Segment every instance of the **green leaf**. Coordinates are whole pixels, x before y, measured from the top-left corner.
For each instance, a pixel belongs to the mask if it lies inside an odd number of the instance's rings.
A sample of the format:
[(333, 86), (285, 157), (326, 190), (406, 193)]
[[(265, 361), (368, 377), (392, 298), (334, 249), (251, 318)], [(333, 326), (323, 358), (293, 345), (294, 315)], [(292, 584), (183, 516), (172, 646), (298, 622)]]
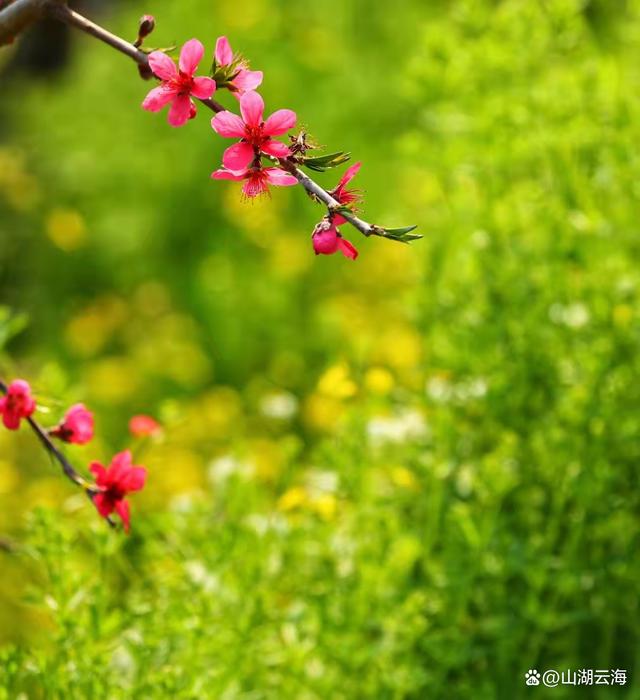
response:
[(395, 228), (380, 228), (380, 235), (389, 239), (401, 242), (408, 243), (412, 241), (421, 239), (423, 236), (419, 234), (415, 234), (409, 233), (417, 228), (416, 224), (411, 226)]
[(312, 170), (319, 172), (323, 172), (327, 170), (338, 166), (346, 162), (350, 159), (350, 153), (344, 152), (336, 152), (328, 154), (309, 158), (304, 158), (302, 161), (302, 165)]

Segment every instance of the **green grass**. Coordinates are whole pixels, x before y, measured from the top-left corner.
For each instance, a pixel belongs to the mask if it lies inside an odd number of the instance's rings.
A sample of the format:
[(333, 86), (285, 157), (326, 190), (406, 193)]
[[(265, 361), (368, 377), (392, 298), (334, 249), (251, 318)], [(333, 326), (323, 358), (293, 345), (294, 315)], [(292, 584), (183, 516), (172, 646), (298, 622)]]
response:
[[(137, 6), (102, 21), (127, 36), (141, 11), (155, 12), (158, 44), (200, 36), (210, 48), (223, 31), (265, 74), (266, 108), (292, 107), (327, 150), (347, 149), (365, 165), (357, 180), (366, 191), (366, 218), (391, 227), (417, 222), (425, 239), (406, 247), (349, 235), (362, 251), (358, 262), (312, 256), (309, 235), (322, 212), (297, 190), (276, 192), (270, 202), (242, 206), (235, 185), (208, 181), (223, 151), (203, 116), (179, 131), (137, 107), (146, 90), (120, 56), (84, 40), (59, 82), (14, 85), (3, 105), (11, 129), (0, 153), (0, 284), (3, 302), (30, 317), (28, 329), (8, 343), (4, 367), (31, 380), (56, 417), (64, 401), (86, 400), (98, 413), (99, 442), (72, 455), (80, 466), (124, 447), (128, 416), (142, 410), (162, 418), (166, 437), (139, 454), (150, 473), (146, 491), (133, 497), (133, 533), (128, 538), (109, 530), (37, 450), (30, 435), (0, 434), (0, 527), (18, 543), (14, 554), (2, 553), (0, 698), (265, 699), (608, 697), (640, 698), (638, 579), (640, 424), (640, 286), (638, 204), (640, 173), (640, 3), (567, 0), (376, 3), (360, 0), (293, 6), (248, 0), (242, 13), (196, 0), (178, 4), (160, 0), (155, 7)], [(529, 669), (627, 669), (626, 687), (525, 688), (523, 675)], [(80, 243), (66, 244), (70, 220), (55, 228), (61, 210), (81, 216)], [(318, 176), (329, 187), (336, 175)]]

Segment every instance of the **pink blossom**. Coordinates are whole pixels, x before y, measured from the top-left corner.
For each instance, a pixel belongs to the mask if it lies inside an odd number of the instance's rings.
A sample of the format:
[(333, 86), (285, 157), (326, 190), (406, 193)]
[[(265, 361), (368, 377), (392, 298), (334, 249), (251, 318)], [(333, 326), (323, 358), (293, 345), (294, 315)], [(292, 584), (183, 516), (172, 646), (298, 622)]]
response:
[(128, 493), (140, 490), (144, 487), (147, 473), (145, 468), (132, 465), (132, 456), (129, 450), (119, 453), (114, 456), (108, 469), (96, 461), (89, 466), (96, 479), (96, 485), (101, 491), (94, 496), (93, 501), (100, 515), (106, 518), (115, 511), (121, 519), (127, 533), (130, 528), (130, 514), (129, 503), (125, 499)]
[(279, 141), (273, 140), (272, 137), (284, 134), (296, 124), (296, 113), (288, 109), (277, 110), (263, 122), (264, 103), (262, 97), (254, 91), (247, 91), (240, 98), (240, 107), (242, 118), (229, 111), (218, 112), (212, 120), (212, 127), (219, 135), (229, 138), (238, 138), (242, 140), (225, 150), (223, 157), (223, 165), (228, 170), (236, 172), (245, 171), (254, 160), (262, 154), (283, 158), (289, 156), (289, 148)]
[(18, 379), (11, 382), (7, 389), (6, 395), (0, 399), (0, 413), (4, 425), (7, 429), (16, 430), (20, 427), (21, 420), (30, 417), (35, 410), (36, 404), (31, 394), (31, 390), (30, 386), (26, 381)]
[(147, 415), (137, 415), (132, 417), (129, 423), (129, 432), (135, 437), (142, 437), (155, 435), (160, 432), (161, 428), (160, 424), (153, 418)]
[[(356, 175), (360, 170), (362, 163), (358, 161), (348, 169), (340, 180), (338, 184), (334, 189), (329, 191), (329, 194), (340, 203), (346, 205), (350, 205), (361, 200), (362, 196), (358, 190), (347, 189), (346, 186)], [(334, 214), (333, 219), (334, 225), (338, 226), (346, 223), (346, 219), (339, 214)]]
[(312, 235), (312, 241), (314, 250), (316, 254), (329, 255), (339, 251), (346, 257), (354, 260), (358, 257), (358, 252), (354, 246), (348, 241), (342, 237), (335, 225), (325, 218), (324, 220), (317, 225)]
[(276, 167), (271, 167), (263, 168), (258, 166), (249, 168), (244, 170), (234, 171), (223, 168), (219, 169), (212, 173), (211, 177), (214, 179), (239, 181), (246, 180), (241, 190), (246, 197), (251, 198), (268, 193), (269, 189), (268, 185), (281, 186), (289, 186), (297, 184), (296, 178), (288, 173)]
[(59, 425), (49, 431), (52, 436), (56, 437), (65, 442), (79, 444), (86, 444), (93, 438), (94, 430), (94, 419), (93, 414), (81, 403), (72, 406), (67, 412), (65, 416)]
[(160, 110), (167, 104), (171, 103), (168, 115), (168, 122), (175, 127), (184, 125), (188, 119), (193, 118), (196, 113), (196, 106), (191, 98), (208, 99), (215, 92), (216, 84), (214, 80), (208, 77), (193, 77), (196, 69), (204, 54), (204, 48), (201, 42), (196, 39), (191, 39), (184, 44), (181, 50), (178, 67), (171, 58), (161, 51), (154, 51), (148, 56), (149, 65), (157, 77), (161, 79), (161, 84), (149, 92), (142, 104), (143, 109), (155, 112)]
[(255, 90), (263, 81), (263, 71), (249, 71), (247, 62), (239, 56), (234, 54), (226, 37), (222, 36), (217, 39), (214, 57), (214, 70), (217, 81), (219, 75), (222, 80), (219, 87), (226, 87), (238, 98), (245, 92)]

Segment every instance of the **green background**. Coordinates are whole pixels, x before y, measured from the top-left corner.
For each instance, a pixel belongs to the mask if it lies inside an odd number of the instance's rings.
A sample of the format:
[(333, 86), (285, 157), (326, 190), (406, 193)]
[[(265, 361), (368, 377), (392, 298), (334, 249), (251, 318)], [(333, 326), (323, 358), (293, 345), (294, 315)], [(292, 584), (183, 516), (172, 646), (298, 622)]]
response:
[[(128, 537), (107, 528), (84, 497), (59, 475), (28, 431), (0, 433), (0, 529), (16, 547), (0, 554), (0, 698), (399, 698), (640, 697), (638, 577), (640, 418), (638, 215), (640, 192), (640, 4), (637, 0), (365, 1), (303, 3), (248, 0), (239, 3), (155, 0), (153, 6), (131, 3), (97, 19), (118, 34), (134, 39), (138, 15), (152, 11), (158, 24), (147, 44), (167, 46), (198, 36), (207, 47), (204, 70), (221, 33), (265, 75), (262, 89), (268, 112), (287, 106), (327, 150), (348, 150), (365, 165), (355, 183), (365, 192), (364, 218), (390, 227), (416, 223), (425, 237), (409, 247), (343, 230), (361, 251), (357, 261), (312, 255), (310, 233), (323, 212), (297, 188), (274, 190), (271, 199), (243, 203), (237, 184), (209, 180), (229, 142), (213, 134), (206, 109), (180, 130), (139, 108), (148, 88), (127, 58), (86, 37), (75, 36), (70, 64), (46, 81), (19, 71), (3, 78), (0, 108), (0, 265), (2, 378), (25, 377), (37, 393), (42, 424), (54, 424), (68, 404), (82, 400), (96, 412), (96, 441), (67, 451), (79, 469), (131, 445), (150, 473), (145, 491), (132, 497), (133, 529)], [(625, 688), (525, 688), (524, 673), (529, 669), (627, 669)], [(149, 412), (164, 424), (161, 438), (134, 444), (126, 431), (130, 416)], [(335, 171), (316, 178), (329, 188), (338, 180)], [(9, 62), (16, 46), (1, 51), (0, 61)], [(235, 110), (233, 96), (218, 97)]]

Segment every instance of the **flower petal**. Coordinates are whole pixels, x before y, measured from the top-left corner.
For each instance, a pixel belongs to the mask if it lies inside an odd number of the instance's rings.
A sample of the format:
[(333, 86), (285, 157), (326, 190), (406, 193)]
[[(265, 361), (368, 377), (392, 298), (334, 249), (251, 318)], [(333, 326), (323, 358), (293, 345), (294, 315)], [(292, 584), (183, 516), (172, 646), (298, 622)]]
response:
[(270, 155), (280, 158), (285, 158), (290, 155), (289, 147), (284, 144), (280, 142), (269, 139), (263, 143), (260, 147), (261, 151)]
[(262, 82), (263, 78), (263, 71), (253, 71), (241, 69), (238, 74), (230, 83), (237, 88), (240, 92), (254, 91)]
[(112, 513), (114, 508), (114, 504), (113, 500), (106, 495), (107, 494), (99, 493), (93, 497), (93, 502), (97, 509), (99, 513), (102, 517), (108, 517)]
[(88, 470), (95, 476), (96, 482), (98, 486), (104, 486), (106, 481), (107, 471), (104, 466), (96, 462), (92, 462)]
[(251, 127), (256, 127), (260, 125), (262, 121), (264, 109), (264, 102), (261, 96), (257, 92), (249, 91), (243, 94), (240, 99), (240, 106), (243, 119), (246, 124)]
[(6, 411), (3, 415), (3, 423), (6, 428), (10, 430), (17, 430), (20, 426), (20, 416), (16, 413), (12, 411)]
[(264, 170), (267, 174), (267, 179), (270, 184), (277, 186), (289, 186), (297, 184), (297, 179), (292, 175), (278, 168), (268, 168)]
[(179, 61), (179, 66), (180, 70), (190, 76), (192, 76), (196, 69), (204, 54), (204, 46), (198, 39), (191, 39), (184, 44), (181, 50)]
[(112, 459), (107, 475), (112, 483), (117, 481), (125, 475), (132, 466), (132, 455), (129, 449), (116, 454)]
[(149, 65), (154, 74), (158, 77), (164, 80), (170, 80), (178, 76), (178, 71), (174, 61), (162, 51), (155, 51), (149, 54), (148, 59)]
[(215, 54), (214, 54), (216, 63), (221, 66), (225, 66), (231, 63), (233, 59), (233, 54), (228, 40), (226, 36), (221, 36), (216, 40)]
[(168, 114), (168, 121), (172, 126), (177, 127), (184, 125), (191, 115), (192, 111), (192, 103), (188, 95), (184, 95), (180, 94), (175, 97)]
[(129, 533), (130, 527), (130, 509), (129, 504), (125, 499), (120, 499), (115, 502), (115, 510), (120, 517), (123, 523), (125, 532)]
[(338, 238), (338, 249), (342, 252), (345, 257), (355, 260), (358, 256), (358, 252), (354, 246), (350, 242), (343, 238)]
[(245, 134), (245, 127), (244, 123), (240, 117), (233, 113), (228, 111), (218, 112), (212, 119), (211, 124), (212, 128), (221, 136), (229, 138), (242, 138)]
[(362, 165), (362, 162), (357, 162), (348, 168), (340, 180), (338, 184), (336, 189), (341, 189), (353, 179), (359, 171)]
[(164, 85), (161, 85), (151, 90), (145, 98), (142, 104), (143, 109), (153, 112), (157, 112), (173, 100), (176, 95), (176, 91)]
[(295, 125), (297, 118), (296, 113), (288, 109), (280, 109), (269, 116), (264, 125), (264, 135), (269, 136), (275, 136), (284, 134)]
[(252, 146), (245, 142), (239, 142), (225, 150), (222, 160), (224, 167), (233, 171), (241, 171), (246, 170), (254, 158), (254, 150)]
[(141, 490), (144, 486), (147, 474), (147, 470), (142, 467), (132, 467), (122, 482), (123, 488), (127, 491), (136, 491)]
[(208, 77), (197, 77), (193, 79), (193, 86), (190, 93), (197, 98), (202, 99), (208, 99), (216, 91), (216, 84), (214, 80)]
[(245, 179), (245, 175), (246, 171), (232, 171), (225, 169), (218, 169), (211, 174), (211, 179), (225, 180), (240, 181)]

